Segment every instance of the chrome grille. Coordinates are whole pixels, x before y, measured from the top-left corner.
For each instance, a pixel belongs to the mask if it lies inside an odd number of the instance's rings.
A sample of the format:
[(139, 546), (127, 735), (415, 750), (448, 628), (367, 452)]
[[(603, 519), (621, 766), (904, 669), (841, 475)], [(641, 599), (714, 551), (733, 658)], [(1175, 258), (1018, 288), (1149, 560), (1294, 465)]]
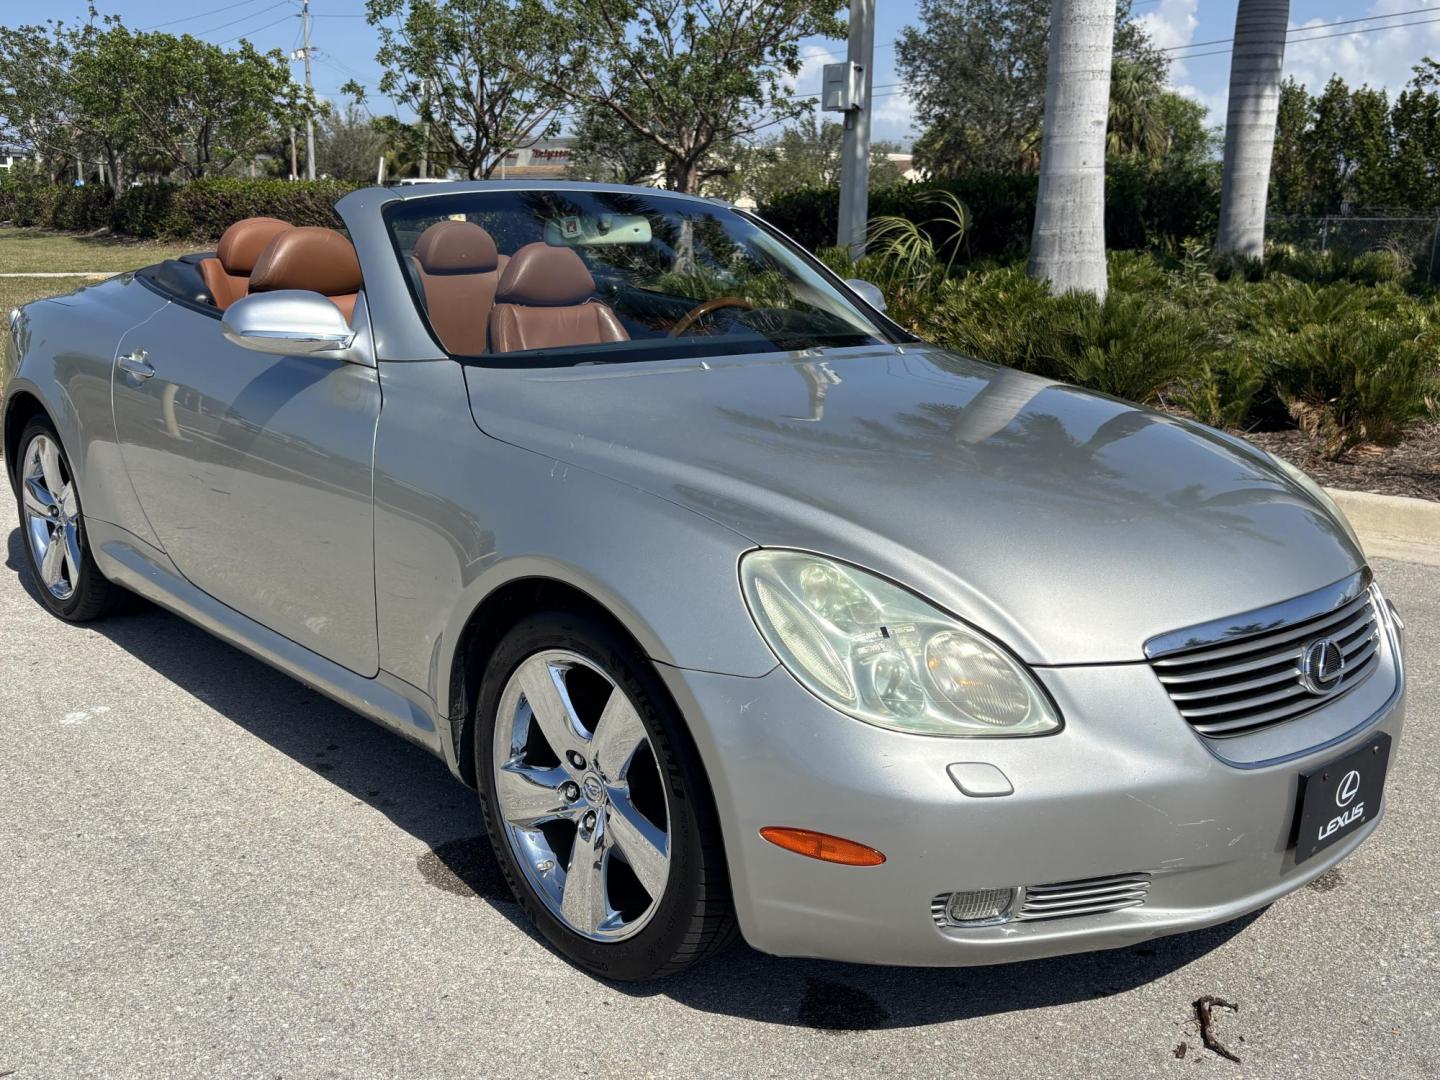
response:
[[(1377, 669), (1379, 662), (1379, 624), (1371, 590), (1367, 589), (1329, 610), (1248, 633), (1231, 634), (1224, 641), (1152, 656), (1151, 665), (1182, 716), (1201, 734), (1212, 737), (1232, 737), (1293, 719), (1334, 701), (1356, 687)], [(1345, 660), (1339, 679), (1331, 689), (1316, 693), (1309, 688), (1302, 676), (1302, 664), (1307, 648), (1319, 641), (1334, 642)]]
[(1149, 874), (1137, 872), (1129, 874), (1044, 885), (1026, 887), (1014, 916), (1016, 920), (1036, 920), (1065, 918), (1104, 913), (1144, 904), (1151, 883)]

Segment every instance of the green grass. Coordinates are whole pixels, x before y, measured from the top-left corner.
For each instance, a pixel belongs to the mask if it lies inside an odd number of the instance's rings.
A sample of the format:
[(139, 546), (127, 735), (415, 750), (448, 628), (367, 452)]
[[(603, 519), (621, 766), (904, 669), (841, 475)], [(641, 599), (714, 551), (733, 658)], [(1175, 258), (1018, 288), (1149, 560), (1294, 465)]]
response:
[[(87, 236), (24, 228), (0, 228), (0, 273), (38, 273), (131, 270), (182, 254), (198, 251), (201, 245), (132, 240), (106, 236)], [(56, 288), (57, 293), (69, 288)]]

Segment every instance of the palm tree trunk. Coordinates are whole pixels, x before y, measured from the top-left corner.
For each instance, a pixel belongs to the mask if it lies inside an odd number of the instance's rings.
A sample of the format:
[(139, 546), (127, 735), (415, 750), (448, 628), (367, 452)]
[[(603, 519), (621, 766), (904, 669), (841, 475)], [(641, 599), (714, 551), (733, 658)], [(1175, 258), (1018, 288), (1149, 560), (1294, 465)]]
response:
[(1216, 252), (1225, 257), (1263, 258), (1268, 187), (1275, 139), (1290, 0), (1239, 0), (1232, 54), (1224, 158), (1220, 220)]
[(1046, 100), (1040, 167), (1040, 182), (1030, 261), (1030, 276), (1049, 282), (1054, 293), (1085, 292), (1103, 300), (1107, 290), (1104, 227), (1104, 165), (1115, 20), (1114, 0), (1054, 0), (1051, 15)]

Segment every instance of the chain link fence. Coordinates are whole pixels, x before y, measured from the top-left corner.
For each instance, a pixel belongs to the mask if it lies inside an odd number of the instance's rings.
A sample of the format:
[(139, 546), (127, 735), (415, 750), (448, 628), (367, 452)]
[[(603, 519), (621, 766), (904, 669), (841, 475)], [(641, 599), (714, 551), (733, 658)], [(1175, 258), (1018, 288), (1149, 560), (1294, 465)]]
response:
[(1352, 258), (1374, 251), (1388, 251), (1405, 260), (1419, 276), (1432, 283), (1440, 282), (1440, 214), (1419, 216), (1370, 211), (1349, 214), (1315, 217), (1272, 216), (1267, 221), (1267, 239), (1273, 243), (1291, 246), (1301, 251), (1328, 253), (1344, 258)]

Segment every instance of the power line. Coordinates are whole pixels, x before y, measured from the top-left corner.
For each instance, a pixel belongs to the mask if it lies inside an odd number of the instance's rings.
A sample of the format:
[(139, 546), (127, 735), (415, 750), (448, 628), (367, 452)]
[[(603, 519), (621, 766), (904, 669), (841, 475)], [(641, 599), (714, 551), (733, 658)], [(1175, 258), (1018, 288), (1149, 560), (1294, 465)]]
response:
[[(1412, 9), (1380, 15), (1336, 21), (1304, 27), (1291, 27), (1286, 30), (1287, 35), (1331, 28), (1335, 27), (1402, 17), (1411, 15), (1433, 13), (1440, 9), (1433, 7), (1423, 7), (1416, 9)], [(1160, 49), (1161, 52), (1173, 52), (1213, 45), (1232, 43), (1236, 39), (1232, 38), (1216, 39)], [(1388, 29), (1395, 27), (1375, 27), (1370, 31)], [(1399, 24), (1403, 25), (1422, 25), (1420, 24)]]
[(287, 15), (268, 23), (253, 28), (242, 33), (218, 42), (212, 43), (218, 46), (227, 44), (250, 36), (259, 32), (287, 21), (290, 17), (296, 17), (292, 15)]
[(279, 0), (267, 7), (259, 9), (239, 18), (199, 31), (195, 31), (194, 35), (198, 37), (207, 35), (253, 19), (277, 8), (288, 6), (291, 0)]
[(220, 7), (145, 27), (138, 28), (139, 32), (147, 32), (182, 22), (203, 18), (214, 14), (231, 12), (239, 8), (258, 2), (260, 0), (241, 0), (240, 3), (227, 4)]
[[(1291, 45), (1320, 40), (1358, 35), (1408, 27), (1440, 23), (1440, 18), (1435, 18), (1381, 27), (1370, 27), (1361, 29), (1297, 39), (1287, 43)], [(1224, 55), (1229, 55), (1233, 54), (1233, 49), (1220, 49), (1175, 58), (1182, 60), (1186, 60), (1209, 56)]]

